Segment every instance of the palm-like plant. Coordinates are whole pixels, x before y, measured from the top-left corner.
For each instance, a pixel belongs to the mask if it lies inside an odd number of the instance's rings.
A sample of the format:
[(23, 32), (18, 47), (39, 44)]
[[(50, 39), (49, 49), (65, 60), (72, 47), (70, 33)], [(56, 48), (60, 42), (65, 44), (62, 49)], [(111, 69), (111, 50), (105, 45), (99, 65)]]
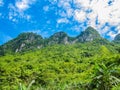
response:
[(120, 79), (115, 76), (116, 71), (113, 67), (113, 65), (106, 66), (106, 65), (102, 63), (103, 64), (96, 65), (95, 70), (95, 75), (93, 79), (91, 84), (90, 85), (90, 90), (92, 90), (96, 88), (98, 90), (111, 90), (112, 87), (115, 86), (120, 83)]
[(18, 90), (30, 90), (30, 86), (31, 87), (34, 82), (35, 84), (35, 80), (32, 80), (32, 81), (28, 86), (27, 88), (26, 86), (21, 84), (21, 82), (18, 88)]

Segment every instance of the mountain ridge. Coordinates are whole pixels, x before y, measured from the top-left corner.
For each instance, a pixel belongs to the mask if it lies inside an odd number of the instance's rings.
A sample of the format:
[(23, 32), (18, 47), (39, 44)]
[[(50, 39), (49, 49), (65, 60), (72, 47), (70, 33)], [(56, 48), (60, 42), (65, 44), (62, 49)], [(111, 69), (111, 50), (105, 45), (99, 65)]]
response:
[[(40, 49), (46, 46), (51, 45), (58, 44), (62, 44), (66, 45), (67, 44), (82, 43), (89, 42), (93, 42), (93, 41), (102, 45), (103, 44), (107, 44), (110, 42), (104, 38), (101, 37), (97, 30), (91, 27), (88, 27), (85, 31), (81, 32), (78, 36), (74, 37), (70, 37), (67, 33), (63, 32), (63, 31), (55, 33), (48, 38), (45, 38), (45, 40), (42, 36), (35, 33), (29, 32), (19, 34), (18, 37), (14, 38), (14, 39), (9, 41), (6, 43), (2, 45), (1, 46), (0, 50), (2, 53), (3, 49), (5, 53), (16, 52), (22, 52), (31, 50)], [(115, 44), (116, 42), (119, 43), (120, 41), (120, 35), (118, 34), (113, 41)]]
[(120, 43), (120, 33), (117, 35), (116, 35), (113, 41), (113, 42), (118, 43)]
[(88, 27), (85, 31), (81, 32), (82, 33), (75, 38), (78, 38), (78, 42), (85, 42), (89, 41), (87, 42), (92, 41), (96, 39), (101, 39), (102, 38), (98, 32), (96, 32), (98, 31), (91, 27)]

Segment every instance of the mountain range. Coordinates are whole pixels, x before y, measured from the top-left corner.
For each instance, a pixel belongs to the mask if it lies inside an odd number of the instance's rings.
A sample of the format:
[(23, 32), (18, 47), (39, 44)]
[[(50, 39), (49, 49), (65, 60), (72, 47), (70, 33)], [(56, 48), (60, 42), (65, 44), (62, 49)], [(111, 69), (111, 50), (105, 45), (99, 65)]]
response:
[(66, 45), (67, 44), (82, 43), (89, 42), (93, 42), (93, 41), (97, 43), (104, 44), (108, 44), (115, 43), (119, 44), (120, 42), (120, 34), (118, 34), (112, 42), (110, 42), (104, 38), (102, 38), (98, 32), (94, 28), (90, 27), (87, 28), (87, 29), (80, 33), (81, 34), (75, 37), (71, 37), (67, 35), (67, 33), (60, 31), (62, 32), (58, 32), (54, 34), (48, 38), (41, 38), (43, 37), (35, 33), (30, 32), (22, 33), (12, 40), (11, 40), (4, 44), (0, 46), (0, 53), (7, 53), (22, 52), (26, 51), (39, 49), (45, 47), (49, 45), (62, 44)]
[(34, 90), (120, 90), (120, 34), (117, 35), (114, 40), (110, 42), (104, 38), (102, 38), (95, 28), (89, 27), (87, 29), (82, 32), (81, 33), (81, 34), (75, 37), (71, 37), (64, 32), (58, 32), (54, 34), (48, 38), (44, 38), (41, 36), (32, 32), (22, 33), (15, 38), (0, 46), (0, 90)]

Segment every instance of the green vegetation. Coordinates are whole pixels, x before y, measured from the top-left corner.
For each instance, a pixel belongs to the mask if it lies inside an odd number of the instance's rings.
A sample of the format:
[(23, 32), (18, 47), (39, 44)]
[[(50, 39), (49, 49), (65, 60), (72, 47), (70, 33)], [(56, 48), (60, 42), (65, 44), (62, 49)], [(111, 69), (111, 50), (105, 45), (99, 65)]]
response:
[(102, 38), (98, 32), (93, 28), (92, 27), (88, 27), (85, 31), (81, 32), (81, 34), (76, 37), (78, 40), (78, 42), (85, 42), (92, 41), (96, 39), (101, 39)]
[[(49, 45), (62, 44), (66, 44), (64, 45), (69, 44), (80, 43), (80, 42), (84, 43), (85, 42), (90, 42), (96, 40), (98, 40), (99, 43), (99, 41), (102, 42), (108, 42), (108, 41), (101, 37), (99, 33), (93, 28), (91, 27), (89, 27), (79, 35), (76, 37), (71, 37), (66, 34), (67, 33), (60, 31), (62, 32), (58, 32), (54, 34), (48, 38), (45, 38), (45, 39), (41, 37), (41, 36), (31, 32), (32, 33), (28, 32), (30, 33), (23, 33), (19, 35), (14, 39), (8, 42), (1, 46), (0, 51), (0, 52), (8, 53), (10, 54), (16, 52), (24, 52), (32, 50), (40, 49)], [(1, 53), (0, 54), (1, 56)]]
[(120, 35), (117, 35), (113, 41), (114, 42), (109, 42), (109, 41), (101, 37), (97, 31), (91, 27), (89, 27), (79, 35), (76, 37), (69, 37), (66, 33), (62, 32), (60, 32), (56, 33), (49, 38), (45, 39), (44, 39), (39, 35), (32, 33), (23, 33), (21, 34), (16, 38), (12, 40), (1, 46), (0, 47), (0, 90), (120, 90), (120, 39)]
[(101, 45), (97, 43), (93, 42), (87, 42), (89, 43), (79, 44), (75, 44), (69, 45), (71, 44), (65, 45), (58, 45), (48, 46), (39, 50), (34, 51), (24, 52), (13, 54), (9, 54), (0, 57), (0, 90), (119, 90), (120, 86), (120, 64), (119, 66), (120, 60), (120, 55), (119, 51), (115, 48), (117, 46), (111, 45)]

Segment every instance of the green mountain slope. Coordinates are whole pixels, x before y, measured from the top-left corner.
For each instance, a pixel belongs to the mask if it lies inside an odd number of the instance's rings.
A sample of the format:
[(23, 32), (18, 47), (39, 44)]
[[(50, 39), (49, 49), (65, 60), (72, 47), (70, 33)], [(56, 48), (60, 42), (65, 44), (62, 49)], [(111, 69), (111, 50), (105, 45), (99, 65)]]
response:
[(21, 52), (30, 50), (34, 50), (34, 49), (43, 47), (43, 42), (44, 44), (43, 38), (41, 36), (34, 33), (23, 33), (21, 34), (16, 38), (8, 42), (3, 45), (2, 46), (5, 52), (5, 53), (16, 52)]
[(93, 28), (91, 27), (89, 27), (78, 36), (77, 37), (76, 39), (78, 39), (78, 42), (87, 42), (92, 41), (96, 39), (101, 39), (101, 37), (99, 33)]
[(47, 42), (47, 45), (62, 44), (68, 44), (72, 42), (73, 41), (70, 41), (72, 37), (70, 37), (64, 32), (58, 32), (54, 34), (49, 38), (48, 38), (46, 42)]
[[(100, 90), (104, 90), (104, 88), (120, 88), (118, 87), (120, 86), (114, 87), (114, 84), (119, 85), (119, 82), (115, 81), (117, 79), (119, 80), (120, 74), (120, 64), (119, 66), (120, 60), (120, 54), (116, 49), (115, 51), (114, 46), (110, 45), (102, 45), (92, 42), (88, 42), (83, 44), (78, 44), (56, 45), (48, 46), (39, 50), (33, 52), (33, 51), (28, 52), (19, 54), (17, 53), (13, 55), (8, 55), (0, 57), (0, 89), (3, 90), (18, 90), (18, 88), (24, 88), (29, 86), (30, 82), (35, 81), (30, 88), (30, 90), (34, 90), (38, 89), (39, 90), (43, 89), (48, 90), (59, 90), (57, 89), (64, 90), (93, 90), (95, 89)], [(107, 78), (105, 79), (100, 79), (99, 82), (105, 82), (104, 85), (94, 81), (95, 77), (101, 73), (102, 74), (103, 73), (103, 78)], [(107, 80), (110, 76), (110, 75), (113, 75), (116, 79), (113, 79)], [(102, 69), (106, 71), (105, 72), (100, 72), (98, 71)], [(114, 71), (113, 73), (107, 69), (109, 68)], [(111, 84), (108, 87), (107, 84)], [(96, 87), (99, 85), (101, 87)], [(112, 74), (107, 74), (107, 73), (111, 73)], [(109, 75), (109, 76), (106, 76), (106, 74)], [(98, 88), (102, 87), (102, 89)], [(102, 67), (104, 66), (105, 68)]]
[(119, 90), (120, 88), (120, 44), (118, 43), (119, 39), (119, 35), (116, 36), (114, 41), (113, 42), (109, 42), (109, 41), (101, 37), (97, 31), (91, 27), (89, 27), (79, 35), (78, 36), (73, 38), (73, 37), (68, 36), (65, 32), (58, 32), (54, 34), (50, 37), (44, 40), (41, 36), (34, 33), (23, 33), (21, 34), (16, 38), (8, 42), (1, 46), (0, 47), (0, 90)]

